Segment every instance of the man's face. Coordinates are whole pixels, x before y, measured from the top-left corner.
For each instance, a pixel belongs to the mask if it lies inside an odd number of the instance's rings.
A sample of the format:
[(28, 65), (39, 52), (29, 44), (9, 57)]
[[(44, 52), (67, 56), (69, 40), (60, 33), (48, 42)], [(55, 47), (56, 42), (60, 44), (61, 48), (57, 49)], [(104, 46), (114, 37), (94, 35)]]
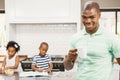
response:
[(82, 21), (84, 25), (87, 32), (90, 32), (88, 31), (92, 32), (91, 31), (94, 32), (98, 26), (99, 24), (100, 13), (97, 12), (96, 9), (93, 9), (89, 10), (84, 10), (82, 14)]

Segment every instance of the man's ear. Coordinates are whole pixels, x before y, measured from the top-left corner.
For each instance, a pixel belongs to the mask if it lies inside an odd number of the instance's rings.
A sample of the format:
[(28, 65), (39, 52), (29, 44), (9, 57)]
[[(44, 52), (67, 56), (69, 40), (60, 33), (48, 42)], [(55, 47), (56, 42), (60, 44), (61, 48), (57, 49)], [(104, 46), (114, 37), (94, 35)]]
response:
[(38, 49), (40, 50), (40, 46)]
[(101, 17), (101, 13), (99, 13), (99, 19)]

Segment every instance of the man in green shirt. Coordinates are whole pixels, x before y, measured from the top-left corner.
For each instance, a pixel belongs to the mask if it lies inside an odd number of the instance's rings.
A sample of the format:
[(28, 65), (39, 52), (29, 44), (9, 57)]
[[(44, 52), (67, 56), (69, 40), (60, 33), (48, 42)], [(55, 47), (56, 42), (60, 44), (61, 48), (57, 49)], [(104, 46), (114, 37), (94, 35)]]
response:
[(77, 79), (78, 80), (112, 80), (113, 66), (113, 61), (115, 57), (120, 65), (120, 41), (118, 37), (117, 36), (106, 31), (105, 30), (103, 26), (100, 26), (99, 21), (100, 15), (101, 17), (100, 9), (98, 3), (90, 1), (85, 3), (84, 8), (82, 14), (82, 23), (83, 23), (85, 28), (83, 29), (81, 33), (78, 33), (73, 36), (71, 42), (71, 50), (69, 50), (67, 58), (64, 61), (64, 65), (67, 70), (69, 70), (73, 68), (76, 57), (78, 60), (78, 67), (77, 72), (78, 70)]

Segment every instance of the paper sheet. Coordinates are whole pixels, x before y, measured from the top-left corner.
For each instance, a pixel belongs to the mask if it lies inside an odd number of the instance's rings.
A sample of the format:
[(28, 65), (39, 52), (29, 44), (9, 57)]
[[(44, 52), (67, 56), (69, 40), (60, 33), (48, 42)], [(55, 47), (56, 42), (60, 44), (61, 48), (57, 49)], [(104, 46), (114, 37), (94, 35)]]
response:
[(20, 72), (19, 75), (19, 77), (37, 77), (44, 76), (48, 76), (48, 73), (46, 72)]

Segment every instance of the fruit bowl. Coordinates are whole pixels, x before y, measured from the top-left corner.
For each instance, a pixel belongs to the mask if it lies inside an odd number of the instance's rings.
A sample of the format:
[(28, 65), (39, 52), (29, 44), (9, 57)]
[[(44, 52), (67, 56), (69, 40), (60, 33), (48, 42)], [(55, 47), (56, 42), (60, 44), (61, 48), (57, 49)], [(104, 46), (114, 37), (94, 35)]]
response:
[(7, 76), (11, 76), (14, 75), (14, 70), (12, 69), (7, 69), (6, 68), (5, 73)]

